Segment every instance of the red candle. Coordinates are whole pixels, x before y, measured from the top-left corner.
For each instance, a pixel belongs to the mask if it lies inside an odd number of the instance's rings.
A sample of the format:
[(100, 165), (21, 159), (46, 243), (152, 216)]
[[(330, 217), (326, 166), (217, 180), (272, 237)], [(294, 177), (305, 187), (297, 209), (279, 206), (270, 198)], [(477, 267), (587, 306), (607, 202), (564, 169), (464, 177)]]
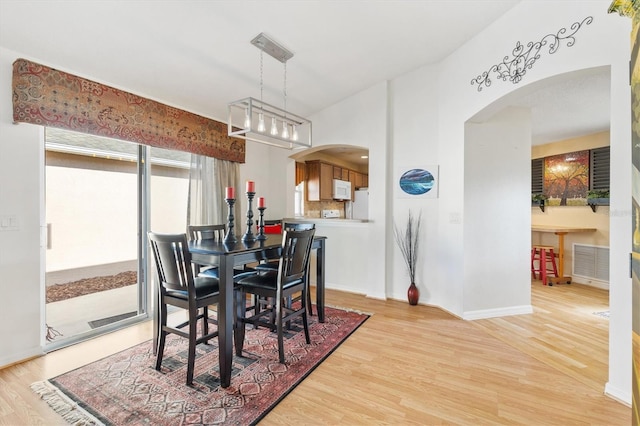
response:
[(235, 199), (234, 188), (232, 187), (226, 187), (226, 199)]
[(246, 192), (255, 192), (255, 182), (253, 181), (247, 181), (246, 184)]
[(265, 206), (265, 198), (263, 197), (259, 197), (257, 203), (257, 207), (260, 208), (264, 208)]

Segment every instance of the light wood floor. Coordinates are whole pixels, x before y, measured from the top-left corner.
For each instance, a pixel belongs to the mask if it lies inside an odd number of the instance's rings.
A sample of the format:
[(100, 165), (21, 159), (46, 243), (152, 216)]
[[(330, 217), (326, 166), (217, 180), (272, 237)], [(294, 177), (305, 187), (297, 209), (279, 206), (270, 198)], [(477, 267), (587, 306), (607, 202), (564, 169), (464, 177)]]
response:
[[(425, 306), (411, 306), (402, 301), (380, 301), (342, 292), (327, 291), (329, 305), (370, 312), (372, 316), (273, 410), (262, 420), (261, 425), (304, 424), (422, 424), (480, 425), (497, 424), (547, 425), (631, 425), (631, 408), (602, 394), (608, 373), (608, 320), (592, 313), (607, 310), (608, 292), (576, 284), (545, 287), (534, 281), (532, 288), (534, 314), (475, 321), (463, 321), (439, 309)], [(0, 425), (46, 425), (63, 424), (60, 418), (28, 388), (32, 382), (52, 377), (150, 338), (151, 328), (148, 322), (44, 356), (0, 371)]]

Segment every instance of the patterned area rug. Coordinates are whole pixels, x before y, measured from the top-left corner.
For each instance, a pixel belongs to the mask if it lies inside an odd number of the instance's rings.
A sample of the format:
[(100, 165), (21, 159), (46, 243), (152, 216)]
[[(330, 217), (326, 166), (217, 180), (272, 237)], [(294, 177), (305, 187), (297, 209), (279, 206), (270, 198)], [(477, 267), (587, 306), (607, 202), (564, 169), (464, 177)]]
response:
[(318, 323), (316, 315), (310, 317), (311, 345), (306, 344), (301, 326), (294, 323), (285, 340), (286, 364), (278, 363), (277, 335), (268, 330), (247, 328), (243, 357), (234, 356), (231, 386), (223, 390), (219, 385), (217, 340), (211, 341), (209, 345), (198, 345), (195, 366), (194, 383), (192, 387), (186, 385), (187, 340), (170, 334), (167, 340), (161, 373), (156, 371), (151, 341), (142, 343), (126, 350), (46, 381), (34, 383), (31, 388), (37, 393), (70, 424), (143, 425), (228, 424), (241, 425), (254, 424), (264, 416), (369, 317), (364, 314), (326, 307), (325, 323)]

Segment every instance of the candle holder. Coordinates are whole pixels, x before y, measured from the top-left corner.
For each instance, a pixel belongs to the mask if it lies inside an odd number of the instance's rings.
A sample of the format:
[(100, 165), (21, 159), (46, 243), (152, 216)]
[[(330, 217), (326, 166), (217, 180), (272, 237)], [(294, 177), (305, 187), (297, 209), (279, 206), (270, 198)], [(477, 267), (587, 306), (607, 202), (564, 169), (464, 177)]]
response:
[(233, 208), (235, 203), (235, 199), (227, 198), (226, 202), (228, 206), (228, 219), (227, 232), (224, 239), (224, 243), (236, 243), (237, 239), (235, 235), (234, 226), (234, 217)]
[(245, 233), (242, 238), (242, 241), (247, 242), (255, 241), (255, 237), (252, 231), (253, 224), (253, 220), (252, 201), (255, 195), (255, 192), (247, 192), (248, 204), (247, 215), (247, 219), (246, 223), (247, 225), (247, 229)]
[(264, 212), (265, 209), (266, 211), (266, 207), (258, 207), (259, 213), (258, 230), (258, 234), (256, 238), (258, 240), (264, 240), (268, 239), (264, 232), (264, 220), (263, 218)]

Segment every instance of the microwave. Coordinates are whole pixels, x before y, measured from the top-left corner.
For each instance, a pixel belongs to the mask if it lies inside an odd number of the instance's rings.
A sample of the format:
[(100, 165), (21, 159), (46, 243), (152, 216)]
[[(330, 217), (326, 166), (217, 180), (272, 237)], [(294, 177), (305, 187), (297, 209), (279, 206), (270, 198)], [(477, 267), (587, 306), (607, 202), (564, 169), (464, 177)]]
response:
[(333, 199), (340, 200), (351, 200), (351, 182), (337, 179), (333, 179)]

